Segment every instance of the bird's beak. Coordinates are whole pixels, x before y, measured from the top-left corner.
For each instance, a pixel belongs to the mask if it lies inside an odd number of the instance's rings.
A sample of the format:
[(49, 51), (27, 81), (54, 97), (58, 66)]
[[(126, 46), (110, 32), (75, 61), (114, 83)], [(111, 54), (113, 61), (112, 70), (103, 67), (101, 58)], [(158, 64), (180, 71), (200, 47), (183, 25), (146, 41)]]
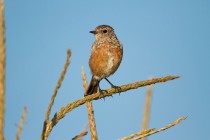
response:
[(89, 31), (91, 32), (89, 33), (96, 34), (96, 31)]

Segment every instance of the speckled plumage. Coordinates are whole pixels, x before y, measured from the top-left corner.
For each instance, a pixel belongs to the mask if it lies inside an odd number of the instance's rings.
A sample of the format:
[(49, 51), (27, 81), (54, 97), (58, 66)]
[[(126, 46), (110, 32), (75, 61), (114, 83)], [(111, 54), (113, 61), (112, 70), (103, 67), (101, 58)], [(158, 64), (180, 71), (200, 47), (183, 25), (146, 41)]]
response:
[(97, 27), (96, 27), (94, 31), (91, 31), (95, 36), (96, 39), (92, 46), (90, 59), (89, 60), (89, 65), (91, 70), (92, 76), (91, 82), (87, 91), (86, 95), (92, 94), (96, 92), (97, 92), (100, 80), (103, 80), (101, 79), (106, 78), (113, 74), (118, 68), (121, 62), (123, 55), (123, 50), (122, 46), (116, 36), (112, 27), (108, 25), (101, 25)]

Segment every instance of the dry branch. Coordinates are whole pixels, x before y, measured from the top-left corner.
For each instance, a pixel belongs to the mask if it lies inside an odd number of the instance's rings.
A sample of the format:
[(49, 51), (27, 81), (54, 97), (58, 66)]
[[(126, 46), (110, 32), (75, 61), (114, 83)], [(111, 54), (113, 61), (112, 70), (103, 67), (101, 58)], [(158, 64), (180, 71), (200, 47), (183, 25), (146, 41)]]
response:
[(47, 110), (44, 123), (43, 128), (43, 130), (41, 136), (41, 140), (44, 140), (48, 138), (45, 136), (46, 130), (46, 125), (48, 124), (49, 120), (49, 118), (52, 106), (53, 106), (55, 98), (60, 87), (64, 78), (68, 67), (70, 63), (71, 52), (70, 48), (67, 52), (67, 56), (65, 64), (59, 79), (57, 83), (56, 88), (54, 90), (53, 94), (51, 98), (50, 103)]
[[(147, 130), (149, 122), (149, 118), (150, 114), (149, 116), (150, 112), (151, 101), (152, 91), (152, 85), (149, 85), (147, 91), (145, 101), (145, 106), (143, 119), (142, 126), (142, 131)], [(143, 138), (143, 140), (146, 140), (146, 138)]]
[(88, 134), (88, 131), (84, 132), (82, 132), (78, 135), (71, 139), (74, 140), (81, 140), (84, 136)]
[(23, 126), (24, 125), (27, 112), (27, 108), (25, 107), (24, 107), (22, 116), (21, 117), (20, 124), (19, 122), (18, 129), (16, 135), (16, 140), (19, 140), (21, 132), (22, 132)]
[(80, 134), (76, 136), (73, 138), (71, 139), (74, 140), (81, 140), (85, 137), (84, 136), (88, 134), (88, 129), (89, 125), (87, 124)]
[[(68, 104), (64, 107), (61, 108), (59, 112), (55, 114), (53, 118), (50, 120), (49, 121), (46, 126), (46, 130), (45, 137), (48, 137), (53, 128), (59, 121), (61, 119), (69, 112), (88, 101), (97, 100), (101, 98), (104, 98), (108, 96), (112, 96), (114, 94), (119, 93), (119, 90), (114, 88), (113, 88), (108, 89), (106, 93), (105, 91), (102, 97), (99, 92), (85, 97), (81, 99), (75, 101)], [(141, 81), (125, 85), (120, 86), (121, 90), (121, 92), (124, 92), (131, 89), (134, 89), (145, 86), (157, 83), (165, 82), (171, 80), (173, 80), (177, 78), (180, 78), (180, 76), (165, 76), (167, 77), (158, 78), (154, 78), (149, 80)]]
[(132, 140), (130, 139), (134, 140), (138, 140), (151, 135), (165, 130), (170, 128), (178, 124), (182, 121), (186, 119), (188, 117), (181, 117), (179, 118), (175, 121), (169, 124), (168, 125), (157, 130), (155, 129), (151, 129), (136, 133), (126, 137), (119, 139), (120, 140)]
[(5, 64), (6, 60), (5, 59), (6, 55), (5, 40), (5, 30), (4, 13), (4, 1), (2, 0), (0, 0), (0, 140), (4, 140), (4, 122), (5, 106)]
[(147, 134), (155, 130), (153, 127), (152, 129), (144, 130), (137, 133), (132, 134), (128, 136), (124, 137), (118, 140), (130, 140), (138, 136), (142, 135)]
[[(93, 108), (92, 103), (92, 101), (87, 101), (86, 104), (87, 109), (88, 113), (88, 117), (89, 123), (90, 128), (91, 140), (98, 140), (96, 125), (95, 120)], [(83, 85), (85, 93), (86, 93), (86, 92), (88, 88), (88, 83), (86, 79), (86, 76), (84, 72), (84, 68), (82, 66), (82, 77)]]

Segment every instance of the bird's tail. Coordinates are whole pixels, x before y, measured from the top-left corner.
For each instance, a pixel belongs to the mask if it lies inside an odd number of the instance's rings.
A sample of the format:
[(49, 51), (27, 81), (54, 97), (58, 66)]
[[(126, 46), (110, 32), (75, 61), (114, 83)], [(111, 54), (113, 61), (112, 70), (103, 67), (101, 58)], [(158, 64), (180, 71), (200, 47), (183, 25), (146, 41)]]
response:
[(98, 91), (99, 81), (100, 80), (96, 79), (93, 75), (90, 83), (90, 84), (86, 93), (85, 96), (93, 94), (97, 92)]

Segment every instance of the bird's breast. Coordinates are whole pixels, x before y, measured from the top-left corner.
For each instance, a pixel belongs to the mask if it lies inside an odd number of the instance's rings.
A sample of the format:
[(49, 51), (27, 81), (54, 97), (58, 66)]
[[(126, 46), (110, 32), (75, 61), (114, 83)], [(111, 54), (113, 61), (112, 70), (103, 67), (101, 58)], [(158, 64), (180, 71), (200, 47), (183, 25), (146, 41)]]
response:
[(114, 44), (107, 41), (105, 42), (99, 43), (95, 42), (92, 47), (91, 56), (89, 62), (89, 66), (90, 64), (91, 71), (93, 75), (96, 75), (102, 79), (103, 78), (107, 77), (115, 72), (119, 66), (122, 59), (122, 48), (120, 44)]

